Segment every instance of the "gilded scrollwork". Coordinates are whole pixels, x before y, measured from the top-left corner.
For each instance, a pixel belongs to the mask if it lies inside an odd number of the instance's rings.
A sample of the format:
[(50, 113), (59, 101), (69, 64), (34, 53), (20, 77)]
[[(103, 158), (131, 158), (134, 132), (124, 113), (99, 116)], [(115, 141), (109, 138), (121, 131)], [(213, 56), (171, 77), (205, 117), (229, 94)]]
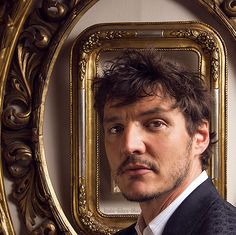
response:
[(222, 8), (226, 15), (230, 17), (235, 17), (236, 15), (236, 1), (234, 0), (225, 0), (224, 2), (223, 0)]
[[(9, 58), (11, 57), (16, 40), (18, 33), (19, 28), (21, 27), (21, 23), (24, 22), (25, 11), (31, 7), (31, 1), (24, 2), (24, 1), (19, 2), (11, 1), (1, 1), (0, 6), (0, 68), (1, 92), (5, 83), (4, 81), (6, 77), (6, 73), (9, 67)], [(0, 228), (1, 234), (13, 234), (13, 230), (12, 225), (9, 219), (9, 213), (7, 212), (7, 208), (4, 203), (6, 199), (4, 194), (0, 194), (1, 198), (0, 202), (1, 204)], [(12, 173), (17, 174), (15, 170), (20, 168), (11, 168)], [(11, 119), (13, 123), (18, 118), (16, 112), (15, 118)], [(14, 117), (11, 113), (9, 116)], [(2, 181), (1, 183), (0, 183), (2, 188)], [(11, 126), (15, 126), (14, 124)], [(2, 96), (1, 99), (2, 101)]]
[(65, 17), (68, 12), (68, 9), (66, 1), (65, 2), (61, 1), (46, 0), (44, 1), (43, 2), (42, 8), (44, 12), (45, 13), (46, 13), (47, 18), (51, 20), (52, 21), (60, 21), (61, 19)]
[[(36, 8), (32, 11), (28, 21), (19, 37), (19, 41), (14, 54), (6, 85), (5, 94), (3, 102), (2, 121), (2, 136), (3, 156), (8, 175), (10, 176), (14, 183), (12, 196), (17, 204), (27, 230), (31, 234), (57, 234), (68, 229), (62, 227), (54, 216), (53, 205), (53, 201), (41, 174), (42, 162), (42, 157), (39, 148), (39, 111), (42, 100), (43, 91), (47, 77), (41, 72), (46, 70), (47, 63), (45, 63), (45, 59), (48, 55), (50, 46), (58, 45), (53, 40), (59, 31), (61, 25), (66, 19), (66, 17), (78, 2), (76, 1), (67, 1), (43, 0), (41, 8)], [(8, 23), (10, 18), (1, 15), (1, 22), (8, 18)], [(4, 3), (1, 13), (6, 9), (8, 5)], [(6, 42), (2, 40), (1, 46), (3, 50)]]
[(29, 80), (34, 78), (35, 73), (35, 69), (38, 65), (35, 59), (35, 54), (31, 54), (26, 50), (19, 46), (18, 51), (18, 56), (9, 75), (9, 79), (7, 84), (6, 95), (4, 100), (3, 119), (3, 131), (2, 135), (3, 145), (3, 155), (8, 172), (8, 173), (14, 180), (14, 189), (12, 195), (19, 207), (20, 212), (22, 213), (27, 230), (31, 233), (35, 231), (36, 217), (40, 216), (47, 219), (51, 224), (55, 224), (55, 222), (49, 220), (52, 216), (48, 203), (45, 197), (42, 183), (37, 168), (37, 162), (35, 160), (35, 143), (37, 140), (35, 130), (32, 125), (32, 120), (34, 119), (32, 110), (33, 108), (32, 100), (33, 82)]
[(56, 230), (56, 225), (51, 221), (49, 220), (47, 220), (45, 221), (30, 234), (35, 235), (40, 235), (44, 234), (53, 235), (57, 235), (58, 233), (57, 228)]
[(16, 55), (15, 61), (12, 66), (12, 70), (10, 71), (6, 95), (4, 101), (4, 108), (2, 116), (2, 120), (5, 126), (6, 127), (13, 130), (18, 130), (23, 128), (29, 125), (32, 107), (32, 93), (33, 79), (32, 79), (35, 75), (37, 66), (39, 65), (38, 55), (34, 53), (32, 55), (27, 48), (23, 48), (20, 44), (17, 49), (17, 53)]
[(228, 30), (230, 31), (234, 38), (236, 38), (236, 17), (235, 19), (236, 13), (236, 1), (234, 0), (213, 0), (215, 1), (209, 0), (198, 0), (202, 5), (206, 6), (208, 10), (214, 14), (218, 19), (222, 21)]

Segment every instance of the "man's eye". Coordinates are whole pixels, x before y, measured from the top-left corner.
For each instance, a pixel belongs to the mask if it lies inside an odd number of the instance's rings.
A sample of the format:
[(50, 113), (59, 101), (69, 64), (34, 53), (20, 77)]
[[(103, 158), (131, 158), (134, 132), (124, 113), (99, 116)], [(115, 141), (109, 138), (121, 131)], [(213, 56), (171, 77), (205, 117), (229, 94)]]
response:
[(165, 126), (166, 126), (164, 122), (159, 120), (154, 120), (156, 121), (152, 121), (148, 123), (147, 123), (146, 127), (147, 127), (152, 130), (154, 130), (162, 128)]
[(117, 134), (123, 131), (123, 127), (121, 126), (117, 126), (119, 125), (111, 127), (108, 131), (110, 134)]

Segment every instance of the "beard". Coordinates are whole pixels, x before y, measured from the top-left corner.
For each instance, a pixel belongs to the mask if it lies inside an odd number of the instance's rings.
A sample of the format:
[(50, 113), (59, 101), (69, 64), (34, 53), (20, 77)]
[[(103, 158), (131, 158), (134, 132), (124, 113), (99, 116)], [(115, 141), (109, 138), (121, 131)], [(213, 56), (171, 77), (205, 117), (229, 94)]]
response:
[[(140, 159), (140, 156), (133, 155), (128, 157), (121, 165), (117, 170), (115, 180), (118, 186), (121, 185), (120, 189), (122, 193), (123, 197), (129, 201), (137, 202), (141, 203), (142, 202), (146, 202), (151, 200), (156, 199), (169, 193), (173, 191), (180, 186), (188, 175), (190, 170), (190, 154), (192, 143), (190, 140), (187, 146), (185, 153), (180, 157), (181, 161), (178, 161), (173, 164), (172, 168), (169, 169), (169, 173), (168, 177), (170, 183), (162, 189), (155, 189), (151, 192), (144, 192), (142, 191), (134, 193), (129, 187), (126, 191), (122, 187), (122, 181), (120, 185), (118, 178), (124, 173), (126, 166), (130, 163), (138, 163), (147, 165), (152, 171), (156, 175), (160, 174), (160, 170), (158, 168), (155, 164), (151, 162), (146, 160)], [(143, 181), (142, 176), (136, 176), (134, 175), (129, 177), (129, 180), (134, 182), (137, 181)], [(158, 181), (156, 184), (158, 185)]]
[(145, 202), (153, 200), (165, 195), (175, 190), (178, 186), (182, 184), (182, 183), (186, 177), (189, 171), (189, 167), (187, 167), (185, 173), (180, 175), (173, 183), (170, 187), (162, 191), (158, 191), (158, 190), (151, 193), (136, 193), (135, 195), (129, 192), (124, 192), (123, 190), (122, 194), (125, 199), (129, 201), (141, 203), (141, 202)]
[(148, 194), (144, 195), (146, 194), (132, 196), (127, 193), (122, 193), (123, 197), (127, 200), (133, 202), (138, 202), (138, 203), (150, 201), (154, 199), (155, 199), (159, 198), (162, 194), (161, 192), (157, 192), (152, 194)]

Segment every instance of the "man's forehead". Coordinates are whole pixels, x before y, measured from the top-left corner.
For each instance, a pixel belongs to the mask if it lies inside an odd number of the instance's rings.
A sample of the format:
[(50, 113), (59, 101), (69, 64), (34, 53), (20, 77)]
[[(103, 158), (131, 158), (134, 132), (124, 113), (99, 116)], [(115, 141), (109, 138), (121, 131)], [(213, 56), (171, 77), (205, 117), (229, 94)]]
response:
[(115, 98), (111, 98), (106, 102), (105, 103), (104, 108), (124, 108), (127, 106), (141, 105), (144, 104), (157, 101), (157, 102), (169, 104), (173, 105), (177, 102), (176, 101), (174, 98), (167, 94), (161, 93), (163, 92), (158, 92), (157, 94), (151, 95), (146, 95), (140, 96), (135, 99), (132, 100), (132, 97), (131, 99), (125, 98), (127, 99)]
[(126, 113), (126, 115), (130, 114), (138, 116), (144, 116), (151, 115), (157, 113), (163, 113), (168, 112), (176, 108), (175, 105), (175, 101), (169, 97), (161, 97), (156, 95), (154, 96), (144, 97), (140, 99), (139, 100), (125, 105), (121, 105), (123, 101), (114, 99), (114, 100), (107, 102), (104, 108), (104, 121), (111, 118), (113, 119), (113, 117), (117, 117), (125, 113)]

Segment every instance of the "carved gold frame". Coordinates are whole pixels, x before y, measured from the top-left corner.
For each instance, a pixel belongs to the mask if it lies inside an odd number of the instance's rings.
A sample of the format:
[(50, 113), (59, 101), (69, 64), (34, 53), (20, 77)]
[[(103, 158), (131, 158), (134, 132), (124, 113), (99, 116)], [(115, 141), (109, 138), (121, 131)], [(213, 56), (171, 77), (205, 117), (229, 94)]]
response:
[[(62, 47), (65, 40), (74, 26), (88, 9), (92, 7), (98, 0), (70, 0), (66, 1), (52, 0), (43, 0), (37, 6), (33, 0), (18, 1), (6, 0), (0, 2), (0, 43), (1, 47), (0, 54), (0, 107), (2, 119), (1, 126), (2, 160), (0, 164), (0, 233), (5, 234), (15, 234), (14, 229), (8, 207), (8, 201), (5, 192), (5, 188), (3, 180), (3, 169), (8, 171), (14, 183), (13, 191), (26, 228), (29, 234), (42, 234), (46, 232), (53, 234), (83, 234), (80, 230), (73, 228), (62, 210), (52, 187), (48, 173), (44, 152), (43, 137), (42, 129), (44, 108), (49, 79), (58, 54)], [(194, 0), (208, 9), (216, 18), (220, 20), (235, 38), (236, 33), (234, 0)], [(223, 116), (227, 115), (222, 110)], [(40, 222), (35, 218), (41, 218)]]
[[(87, 234), (97, 233), (102, 234), (111, 234), (124, 227), (128, 227), (132, 223), (138, 218), (133, 214), (116, 213), (108, 214), (103, 212), (100, 205), (102, 195), (100, 186), (105, 179), (101, 179), (102, 171), (109, 171), (109, 168), (99, 167), (105, 160), (99, 144), (102, 141), (100, 135), (100, 130), (96, 115), (93, 109), (93, 98), (91, 90), (91, 82), (101, 69), (102, 60), (106, 60), (107, 55), (111, 61), (110, 54), (114, 56), (124, 49), (145, 50), (154, 50), (158, 53), (164, 53), (170, 57), (184, 57), (188, 54), (193, 56), (189, 56), (181, 63), (187, 63), (195, 55), (198, 61), (195, 65), (196, 71), (202, 73), (211, 89), (215, 102), (211, 125), (212, 131), (218, 133), (217, 137), (218, 141), (214, 149), (209, 169), (209, 173), (222, 196), (224, 197), (226, 192), (225, 175), (225, 164), (226, 148), (225, 138), (226, 134), (225, 121), (226, 68), (225, 53), (225, 47), (217, 33), (204, 24), (195, 22), (171, 22), (167, 23), (134, 23), (106, 24), (93, 26), (84, 31), (77, 39), (72, 52), (71, 90), (72, 116), (72, 153), (73, 179), (80, 179), (73, 181), (73, 210), (75, 218), (77, 222)], [(127, 203), (124, 199), (118, 206), (125, 205), (127, 211)], [(115, 202), (111, 196), (112, 207), (115, 208)], [(106, 191), (104, 192), (106, 195), (110, 193)]]

